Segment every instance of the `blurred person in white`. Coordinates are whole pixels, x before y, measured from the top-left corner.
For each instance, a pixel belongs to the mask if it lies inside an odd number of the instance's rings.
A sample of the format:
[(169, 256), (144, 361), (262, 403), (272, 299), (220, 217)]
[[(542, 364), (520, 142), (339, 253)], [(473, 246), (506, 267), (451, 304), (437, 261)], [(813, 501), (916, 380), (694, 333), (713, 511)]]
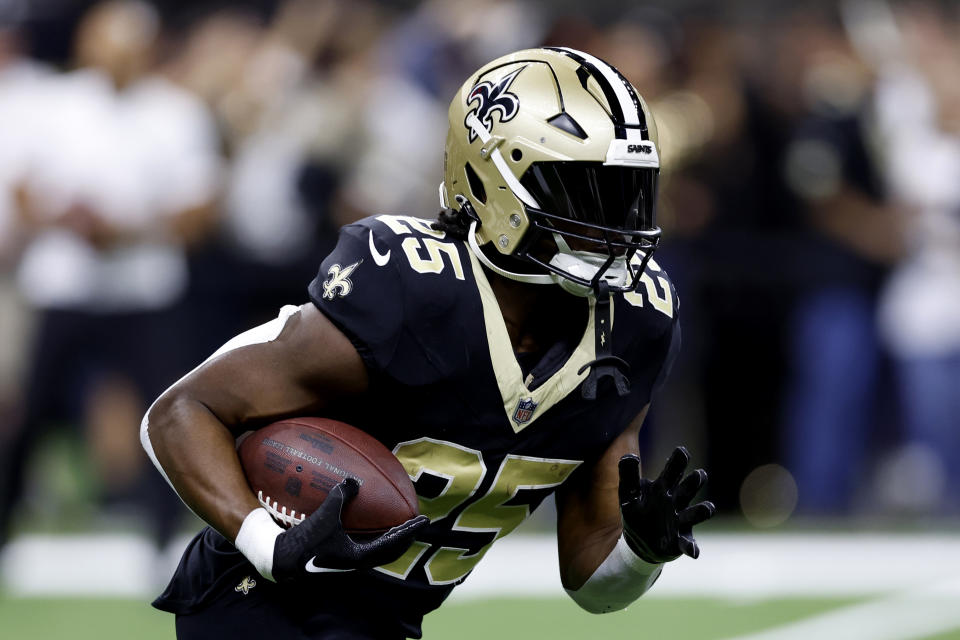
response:
[[(932, 4), (914, 3), (899, 8), (896, 17), (879, 4), (861, 4), (861, 47), (871, 52), (880, 73), (875, 108), (881, 143), (888, 150), (882, 154), (887, 182), (894, 197), (909, 211), (909, 253), (890, 276), (880, 302), (880, 331), (894, 358), (904, 430), (904, 445), (890, 459), (879, 479), (890, 506), (906, 511), (934, 513), (944, 509), (960, 514), (960, 286), (960, 67), (960, 27), (955, 15), (944, 14)], [(886, 32), (885, 46), (870, 47), (869, 36)]]
[(172, 313), (187, 284), (185, 246), (207, 230), (218, 185), (220, 163), (216, 130), (202, 102), (152, 71), (161, 24), (152, 6), (141, 2), (120, 0), (94, 5), (81, 21), (74, 40), (76, 71), (51, 77), (34, 88), (30, 112), (0, 127), (28, 131), (16, 182), (18, 217), (28, 241), (20, 257), (17, 279), (23, 297), (40, 313), (23, 419), (5, 452), (0, 480), (0, 536), (9, 535), (10, 517), (22, 491), (25, 465), (44, 428), (55, 423), (82, 424), (103, 495), (110, 502), (126, 505), (136, 501), (151, 508), (158, 541), (168, 538), (180, 507), (165, 500), (163, 491), (145, 471), (135, 426), (147, 399), (169, 384), (179, 367), (180, 339)]

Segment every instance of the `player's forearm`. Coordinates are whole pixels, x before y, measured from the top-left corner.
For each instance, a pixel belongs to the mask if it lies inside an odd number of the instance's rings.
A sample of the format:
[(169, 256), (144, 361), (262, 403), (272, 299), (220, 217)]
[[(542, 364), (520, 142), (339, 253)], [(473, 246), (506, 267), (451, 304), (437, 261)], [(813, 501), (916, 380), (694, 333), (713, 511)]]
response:
[(619, 521), (586, 532), (581, 527), (576, 534), (567, 535), (558, 530), (558, 544), (560, 555), (560, 570), (562, 586), (569, 590), (579, 589), (606, 559), (614, 548), (621, 534), (621, 528)]
[(174, 388), (156, 402), (145, 418), (144, 437), (148, 438), (158, 463), (168, 480), (181, 498), (195, 513), (230, 540), (234, 540), (245, 517), (260, 505), (248, 486), (237, 457), (234, 437), (207, 407), (200, 402), (180, 394)]
[(561, 577), (564, 587), (568, 589), (576, 589), (583, 585), (611, 553), (622, 533), (620, 509), (617, 494), (617, 478), (609, 472), (609, 467), (616, 465), (612, 455), (605, 454), (593, 467), (560, 490), (557, 495), (558, 523), (557, 531)]
[(604, 613), (623, 609), (646, 592), (660, 575), (661, 565), (650, 564), (637, 557), (626, 545), (617, 501), (612, 499), (610, 490), (592, 495), (590, 500), (581, 494), (568, 494), (558, 501), (558, 543), (560, 554), (560, 570), (562, 583), (569, 596), (582, 608), (592, 613)]

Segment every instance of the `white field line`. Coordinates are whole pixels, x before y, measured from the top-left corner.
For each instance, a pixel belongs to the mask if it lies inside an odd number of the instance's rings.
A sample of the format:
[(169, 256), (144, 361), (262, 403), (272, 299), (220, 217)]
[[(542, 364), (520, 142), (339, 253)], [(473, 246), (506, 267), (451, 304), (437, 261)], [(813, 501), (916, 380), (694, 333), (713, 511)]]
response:
[(63, 536), (33, 535), (15, 539), (4, 548), (0, 564), (0, 583), (8, 594), (22, 596), (63, 596), (142, 597), (150, 594), (157, 556), (147, 540), (131, 535), (79, 535)]
[[(884, 596), (908, 589), (917, 589), (952, 579), (960, 563), (960, 535), (801, 534), (705, 534), (698, 537), (702, 552), (698, 560), (683, 557), (665, 567), (662, 577), (645, 598), (674, 597), (707, 597), (742, 600), (796, 597), (847, 597)], [(458, 599), (503, 596), (563, 597), (557, 566), (556, 542), (554, 536), (523, 536), (498, 542), (464, 584), (451, 597)]]
[(906, 591), (895, 596), (841, 608), (757, 633), (737, 637), (731, 640), (802, 640), (836, 638), (847, 640), (914, 640), (960, 628), (960, 609), (957, 605), (960, 594), (960, 580), (955, 579), (929, 588)]
[[(703, 552), (697, 561), (683, 557), (667, 566), (661, 579), (645, 598), (707, 597), (738, 600), (757, 600), (792, 597), (884, 597), (951, 581), (960, 565), (960, 536), (935, 535), (783, 534), (705, 534), (698, 537)], [(188, 540), (180, 540), (159, 557), (144, 537), (119, 535), (28, 536), (15, 539), (0, 552), (0, 586), (10, 595), (94, 595), (148, 598), (160, 591), (172, 573)], [(452, 596), (456, 600), (496, 597), (565, 597), (557, 568), (556, 540), (553, 535), (515, 535), (497, 543), (470, 577)]]

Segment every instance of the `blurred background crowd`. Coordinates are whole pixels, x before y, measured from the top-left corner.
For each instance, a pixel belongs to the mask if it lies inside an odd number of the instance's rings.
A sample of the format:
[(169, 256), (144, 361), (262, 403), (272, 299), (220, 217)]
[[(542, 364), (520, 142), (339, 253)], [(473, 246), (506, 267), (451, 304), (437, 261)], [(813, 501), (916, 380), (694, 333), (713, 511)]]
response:
[(0, 0), (0, 539), (37, 526), (96, 528), (125, 517), (165, 543), (187, 512), (140, 451), (137, 427), (149, 401), (232, 335), (274, 316), (281, 304), (305, 302), (305, 288), (342, 225), (370, 214), (436, 215), (448, 102), (466, 75), (496, 55), (544, 43), (586, 50), (617, 66), (650, 102), (660, 127), (664, 174), (658, 215), (665, 237), (656, 259), (669, 270), (682, 298), (683, 353), (641, 439), (652, 470), (678, 442), (686, 444), (711, 475), (709, 494), (725, 515), (767, 528), (799, 516), (913, 523), (960, 516), (960, 11), (953, 2), (773, 2), (457, 0), (153, 0)]

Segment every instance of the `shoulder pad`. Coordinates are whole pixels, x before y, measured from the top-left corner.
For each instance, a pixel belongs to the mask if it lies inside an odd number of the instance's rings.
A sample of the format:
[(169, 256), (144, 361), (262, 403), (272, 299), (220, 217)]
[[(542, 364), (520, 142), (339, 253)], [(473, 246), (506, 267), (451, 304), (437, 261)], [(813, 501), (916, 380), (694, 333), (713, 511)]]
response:
[(417, 353), (426, 344), (445, 337), (436, 335), (438, 327), (451, 326), (449, 314), (456, 310), (471, 290), (466, 284), (474, 285), (465, 243), (447, 240), (445, 233), (430, 228), (430, 221), (413, 217), (384, 215), (364, 219), (341, 229), (337, 246), (322, 262), (319, 273), (309, 287), (310, 298), (354, 343), (370, 369), (382, 371), (396, 368), (401, 361), (410, 370), (421, 368)]
[[(368, 240), (371, 256), (376, 264), (385, 264), (390, 260), (396, 261), (398, 270), (406, 281), (414, 274), (432, 274), (446, 280), (452, 279), (466, 281), (465, 269), (469, 265), (464, 260), (462, 243), (448, 239), (445, 232), (430, 228), (433, 221), (409, 216), (382, 215), (360, 221), (368, 230)], [(424, 279), (417, 278), (409, 283), (421, 282), (428, 285), (435, 285), (432, 278)]]

